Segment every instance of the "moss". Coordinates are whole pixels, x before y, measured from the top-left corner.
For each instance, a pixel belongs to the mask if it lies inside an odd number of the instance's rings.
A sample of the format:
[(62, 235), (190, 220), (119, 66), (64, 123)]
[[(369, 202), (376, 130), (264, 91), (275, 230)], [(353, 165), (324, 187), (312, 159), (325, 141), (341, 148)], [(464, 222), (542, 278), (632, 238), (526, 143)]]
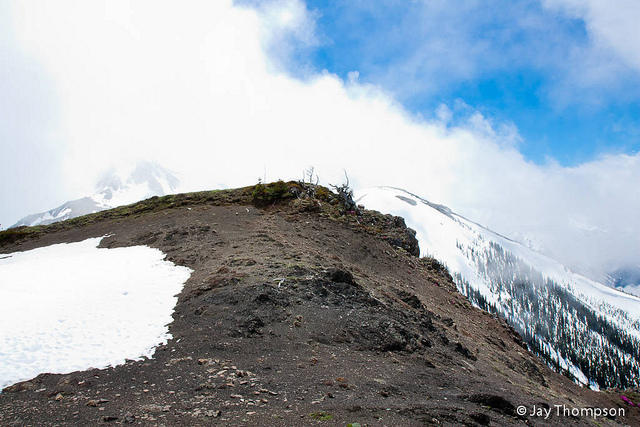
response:
[(330, 190), (325, 187), (318, 187), (315, 192), (315, 197), (320, 200), (323, 201), (327, 202), (331, 202), (335, 200), (335, 196)]
[(317, 411), (319, 412), (314, 412), (309, 414), (310, 417), (316, 420), (321, 421), (325, 421), (332, 420), (334, 416), (324, 411)]
[(30, 227), (20, 226), (22, 227), (11, 228), (4, 231), (0, 232), (0, 247), (8, 245), (17, 241), (33, 237), (35, 237), (41, 233), (42, 226), (38, 226)]
[(277, 203), (293, 197), (293, 193), (290, 189), (289, 185), (283, 181), (281, 180), (274, 183), (265, 184), (259, 183), (253, 187), (252, 198), (253, 202), (257, 205), (265, 205)]

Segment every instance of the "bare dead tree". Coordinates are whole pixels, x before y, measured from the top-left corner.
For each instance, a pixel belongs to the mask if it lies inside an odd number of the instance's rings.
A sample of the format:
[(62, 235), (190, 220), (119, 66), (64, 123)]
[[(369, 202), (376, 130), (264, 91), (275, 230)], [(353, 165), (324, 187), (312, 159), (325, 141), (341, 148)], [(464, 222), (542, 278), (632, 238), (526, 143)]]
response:
[(346, 180), (346, 182), (340, 185), (336, 185), (330, 184), (337, 194), (338, 199), (342, 206), (344, 212), (353, 212), (358, 214), (360, 213), (359, 209), (357, 205), (353, 199), (353, 190), (349, 186), (349, 179), (346, 171), (344, 171)]
[[(319, 183), (319, 178), (316, 174), (314, 177), (314, 167), (310, 166), (307, 170), (303, 172), (303, 179), (299, 183), (304, 190), (304, 195), (298, 195), (299, 199), (302, 196), (310, 198), (315, 198), (316, 192), (316, 188)], [(313, 182), (315, 178), (315, 183)]]

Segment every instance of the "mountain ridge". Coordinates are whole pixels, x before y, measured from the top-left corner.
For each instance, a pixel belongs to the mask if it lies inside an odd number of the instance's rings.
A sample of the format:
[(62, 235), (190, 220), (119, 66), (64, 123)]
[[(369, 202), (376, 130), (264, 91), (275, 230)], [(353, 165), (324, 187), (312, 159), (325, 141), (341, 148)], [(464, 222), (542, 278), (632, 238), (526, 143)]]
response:
[[(471, 306), (456, 288), (441, 264), (432, 259), (412, 256), (415, 237), (401, 218), (370, 211), (344, 212), (336, 195), (314, 188), (315, 197), (305, 197), (305, 187), (295, 182), (232, 190), (167, 196), (46, 226), (0, 232), (0, 252), (7, 253), (46, 245), (108, 235), (100, 245), (106, 248), (146, 245), (163, 250), (168, 260), (195, 270), (179, 297), (170, 329), (174, 339), (157, 350), (154, 358), (105, 369), (55, 375), (44, 374), (0, 393), (0, 420), (10, 425), (67, 425), (135, 422), (144, 425), (294, 425), (305, 423), (380, 425), (592, 425), (590, 415), (541, 417), (529, 414), (536, 408), (625, 408), (625, 416), (595, 417), (603, 425), (639, 423), (639, 415), (614, 392), (598, 393), (579, 387), (548, 368), (524, 349), (521, 339), (505, 322)], [(520, 416), (515, 408), (522, 405), (529, 413)], [(638, 398), (630, 391), (624, 395), (633, 400)]]

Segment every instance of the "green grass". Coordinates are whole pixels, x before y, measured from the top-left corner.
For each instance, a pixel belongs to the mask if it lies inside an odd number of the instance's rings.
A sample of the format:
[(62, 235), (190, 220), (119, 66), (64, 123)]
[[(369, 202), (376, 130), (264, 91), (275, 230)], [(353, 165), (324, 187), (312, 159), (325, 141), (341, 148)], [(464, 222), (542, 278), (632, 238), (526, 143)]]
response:
[(334, 416), (324, 411), (317, 411), (319, 412), (314, 412), (309, 414), (310, 417), (316, 420), (321, 421), (325, 421), (332, 420)]

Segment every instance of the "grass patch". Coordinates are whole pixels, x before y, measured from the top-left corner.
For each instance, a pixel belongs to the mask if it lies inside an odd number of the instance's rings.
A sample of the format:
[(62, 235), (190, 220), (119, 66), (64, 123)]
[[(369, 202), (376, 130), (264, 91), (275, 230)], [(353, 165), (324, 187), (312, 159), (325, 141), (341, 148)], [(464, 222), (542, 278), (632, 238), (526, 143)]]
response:
[(316, 420), (321, 421), (325, 421), (332, 420), (334, 416), (324, 411), (317, 411), (319, 412), (314, 412), (309, 414), (310, 417)]
[(266, 205), (278, 203), (294, 197), (294, 193), (290, 189), (290, 185), (281, 180), (277, 181), (277, 182), (266, 184), (259, 183), (253, 187), (252, 196), (252, 200), (254, 204), (263, 206)]

